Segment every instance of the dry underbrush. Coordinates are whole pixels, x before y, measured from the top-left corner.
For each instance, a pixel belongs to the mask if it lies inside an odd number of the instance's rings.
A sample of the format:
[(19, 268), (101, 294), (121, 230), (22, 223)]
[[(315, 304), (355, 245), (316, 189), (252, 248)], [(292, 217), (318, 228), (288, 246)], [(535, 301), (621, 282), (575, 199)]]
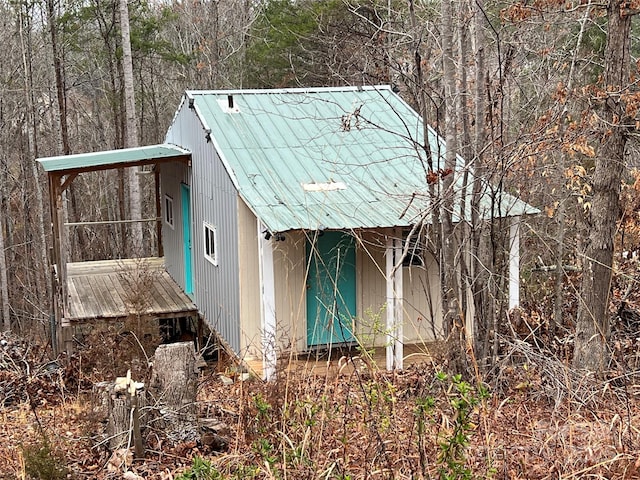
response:
[(0, 356), (0, 388), (11, 385), (20, 395), (0, 408), (0, 478), (99, 478), (122, 478), (126, 470), (130, 478), (172, 479), (193, 465), (194, 458), (206, 458), (210, 478), (304, 479), (417, 478), (640, 478), (640, 378), (633, 373), (615, 374), (605, 382), (579, 376), (549, 352), (540, 350), (533, 342), (504, 339), (501, 359), (484, 382), (442, 375), (434, 364), (411, 367), (402, 373), (388, 374), (355, 359), (356, 368), (343, 375), (314, 376), (301, 372), (281, 374), (277, 381), (266, 384), (256, 380), (225, 385), (213, 370), (202, 374), (199, 392), (200, 415), (225, 423), (229, 444), (224, 453), (195, 442), (172, 445), (157, 432), (147, 432), (146, 459), (117, 464), (97, 441), (104, 426), (91, 416), (91, 397), (74, 376), (87, 377), (76, 362), (74, 369), (57, 371), (48, 377), (40, 374), (42, 358), (16, 355), (7, 361), (6, 348)]

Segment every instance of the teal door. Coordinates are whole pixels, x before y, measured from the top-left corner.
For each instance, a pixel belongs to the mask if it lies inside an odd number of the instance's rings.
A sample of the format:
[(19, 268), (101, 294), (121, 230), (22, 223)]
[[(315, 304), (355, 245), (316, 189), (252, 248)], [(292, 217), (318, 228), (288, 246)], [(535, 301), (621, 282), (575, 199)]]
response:
[(189, 295), (193, 294), (192, 265), (192, 249), (191, 226), (190, 192), (189, 185), (181, 184), (181, 195), (182, 217), (183, 243), (184, 259), (185, 293)]
[(339, 232), (328, 231), (307, 242), (308, 275), (307, 282), (307, 345), (312, 346), (349, 342), (354, 339), (353, 324), (356, 312), (356, 289), (355, 244), (353, 236)]

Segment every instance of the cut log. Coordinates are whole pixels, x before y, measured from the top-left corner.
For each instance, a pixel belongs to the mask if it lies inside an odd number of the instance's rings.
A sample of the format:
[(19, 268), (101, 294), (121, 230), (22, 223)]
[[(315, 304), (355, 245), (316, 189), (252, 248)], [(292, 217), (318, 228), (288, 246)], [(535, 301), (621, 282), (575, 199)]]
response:
[(109, 395), (110, 403), (110, 414), (108, 418), (107, 429), (107, 433), (109, 440), (109, 449), (112, 451), (122, 448), (127, 448), (130, 428), (129, 416), (129, 409), (127, 405), (127, 399), (120, 395)]
[(106, 439), (110, 450), (115, 451), (122, 448), (127, 449), (133, 444), (135, 448), (136, 457), (140, 458), (144, 457), (144, 448), (142, 440), (140, 420), (140, 411), (145, 405), (145, 395), (143, 384), (132, 381), (129, 372), (126, 377), (118, 377), (115, 382), (101, 382), (94, 385), (93, 390), (93, 411), (99, 419), (106, 422)]

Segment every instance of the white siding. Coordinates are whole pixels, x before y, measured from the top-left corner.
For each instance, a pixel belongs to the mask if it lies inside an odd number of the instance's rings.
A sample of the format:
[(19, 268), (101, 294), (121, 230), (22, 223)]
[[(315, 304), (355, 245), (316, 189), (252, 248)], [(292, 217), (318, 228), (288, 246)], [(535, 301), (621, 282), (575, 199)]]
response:
[[(386, 325), (386, 292), (384, 240), (379, 232), (367, 232), (362, 235), (362, 244), (358, 251), (358, 293), (358, 333), (363, 342), (369, 345), (382, 346), (386, 343), (385, 333)], [(403, 333), (405, 343), (417, 343), (434, 340), (442, 334), (439, 281), (437, 265), (433, 257), (427, 255), (426, 267), (403, 267), (403, 304), (404, 314)]]

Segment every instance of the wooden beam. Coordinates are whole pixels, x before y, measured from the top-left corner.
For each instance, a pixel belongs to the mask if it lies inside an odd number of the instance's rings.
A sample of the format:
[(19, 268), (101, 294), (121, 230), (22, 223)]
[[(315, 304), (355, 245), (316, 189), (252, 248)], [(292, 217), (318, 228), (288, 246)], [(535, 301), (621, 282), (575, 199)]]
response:
[(50, 299), (53, 312), (53, 318), (51, 322), (51, 334), (52, 348), (54, 355), (58, 355), (60, 351), (58, 329), (61, 328), (61, 324), (63, 315), (61, 309), (61, 295), (59, 282), (60, 260), (60, 245), (58, 215), (56, 197), (57, 199), (57, 189), (56, 185), (59, 185), (59, 179), (56, 179), (54, 175), (48, 175), (48, 181), (50, 202), (50, 215), (53, 244), (51, 248), (51, 271), (50, 273), (52, 282), (51, 299)]
[[(156, 217), (161, 218), (162, 216), (161, 191), (160, 193), (160, 165), (156, 165), (154, 169), (154, 183), (155, 195)], [(162, 232), (162, 220), (156, 224), (157, 248), (157, 253), (158, 257), (163, 257), (164, 255)]]
[(142, 160), (135, 162), (125, 162), (102, 165), (84, 167), (72, 168), (61, 170), (49, 173), (55, 173), (61, 175), (67, 175), (98, 171), (111, 170), (122, 168), (151, 165), (157, 165), (163, 163), (172, 162), (174, 161), (190, 165), (192, 155), (188, 154), (163, 158), (160, 159), (154, 158)]
[(117, 220), (95, 221), (73, 222), (66, 222), (62, 225), (67, 226), (81, 226), (98, 225), (121, 224), (135, 223), (146, 222), (158, 222), (162, 219), (159, 217), (155, 217), (151, 218), (139, 219)]
[(60, 241), (58, 216), (59, 212), (58, 210), (59, 204), (57, 200), (58, 196), (59, 182), (59, 176), (52, 174), (48, 174), (50, 209), (50, 218), (51, 222), (53, 246), (52, 247), (52, 265), (57, 266), (59, 272), (60, 252)]
[(55, 281), (53, 285), (53, 303), (57, 326), (61, 328), (66, 310), (67, 302), (67, 252), (64, 251), (64, 238), (65, 232), (63, 222), (63, 199), (64, 185), (71, 183), (61, 182), (63, 175), (56, 173), (51, 173), (48, 175), (49, 185), (50, 207), (53, 244), (53, 252), (52, 265), (55, 267), (54, 274)]
[(78, 175), (78, 173), (73, 173), (68, 175), (67, 176), (65, 180), (64, 180), (60, 186), (60, 194), (62, 194), (69, 186), (75, 179)]

